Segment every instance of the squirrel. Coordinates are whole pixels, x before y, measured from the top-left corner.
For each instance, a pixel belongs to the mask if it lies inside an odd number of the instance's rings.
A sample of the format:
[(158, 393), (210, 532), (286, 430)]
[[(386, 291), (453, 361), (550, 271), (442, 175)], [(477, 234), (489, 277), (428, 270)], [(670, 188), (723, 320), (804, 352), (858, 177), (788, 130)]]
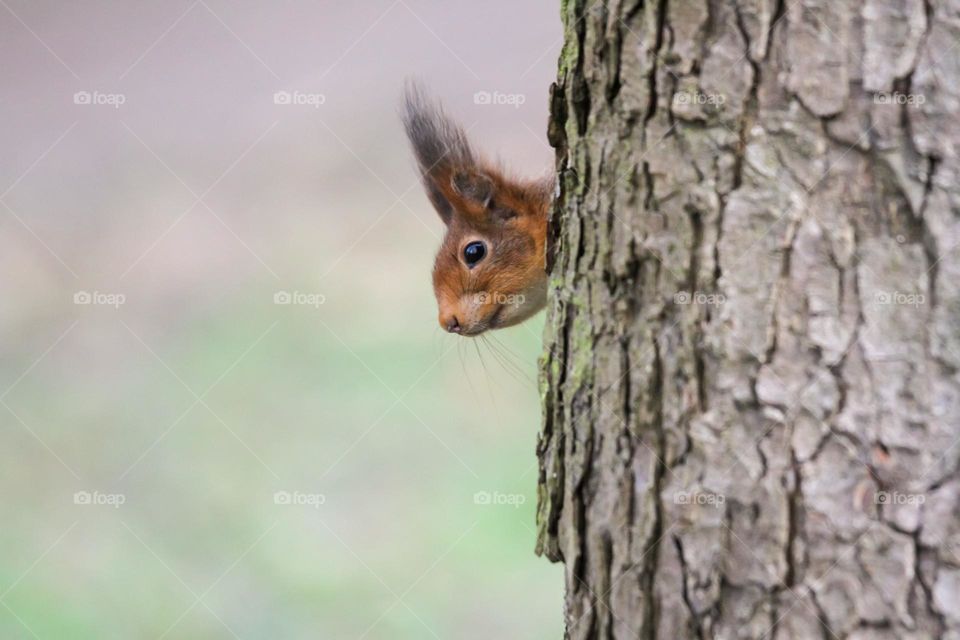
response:
[(448, 332), (473, 337), (490, 330), (513, 326), (526, 320), (545, 307), (547, 294), (546, 249), (547, 222), (553, 187), (553, 177), (526, 181), (511, 177), (501, 168), (487, 161), (475, 152), (462, 128), (447, 116), (441, 104), (428, 98), (419, 85), (408, 83), (403, 101), (402, 118), (427, 196), (446, 227), (446, 232), (435, 258), (432, 276), (440, 326)]

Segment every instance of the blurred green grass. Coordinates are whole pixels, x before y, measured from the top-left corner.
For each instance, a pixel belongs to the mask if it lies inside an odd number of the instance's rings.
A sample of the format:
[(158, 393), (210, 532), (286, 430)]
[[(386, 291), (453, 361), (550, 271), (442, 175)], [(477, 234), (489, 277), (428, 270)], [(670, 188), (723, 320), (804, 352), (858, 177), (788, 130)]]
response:
[[(76, 328), (16, 385), (5, 401), (27, 426), (6, 422), (5, 483), (18, 488), (2, 506), (6, 525), (0, 533), (0, 583), (13, 586), (2, 598), (0, 637), (81, 638), (234, 638), (222, 619), (242, 638), (486, 638), (490, 637), (555, 638), (561, 636), (561, 571), (534, 555), (535, 439), (540, 420), (534, 373), (542, 320), (496, 335), (524, 375), (502, 367), (485, 344), (473, 343), (434, 331), (429, 291), (410, 296), (411, 321), (395, 329), (407, 338), (371, 328), (346, 305), (326, 303), (318, 308), (272, 305), (272, 288), (251, 286), (237, 299), (169, 325), (134, 314), (81, 310)], [(72, 504), (74, 491), (122, 493), (122, 506)], [(274, 504), (275, 491), (323, 494), (320, 506)], [(508, 494), (519, 506), (476, 504), (477, 492)], [(4, 379), (11, 383), (32, 364), (27, 356), (5, 364)]]
[[(143, 6), (126, 12), (107, 2), (56, 8), (19, 1), (0, 46), (12, 56), (1, 134), (11, 152), (0, 158), (10, 215), (0, 215), (0, 399), (0, 519), (0, 639), (261, 638), (556, 638), (562, 635), (562, 569), (534, 556), (535, 446), (540, 420), (535, 375), (543, 319), (496, 334), (514, 365), (502, 367), (490, 346), (441, 333), (428, 277), (442, 228), (422, 191), (395, 111), (406, 75), (423, 76), (489, 153), (501, 153), (510, 166), (534, 176), (553, 161), (543, 137), (548, 90), (561, 40), (556, 3), (384, 3), (201, 4)], [(69, 99), (76, 90), (124, 91), (124, 109), (84, 108)], [(321, 91), (329, 98), (322, 109), (274, 104), (274, 91)], [(473, 102), (476, 91), (524, 92), (526, 105), (506, 111)], [(72, 303), (77, 290), (119, 292), (128, 298), (120, 309)], [(274, 305), (277, 290), (322, 293), (321, 307)], [(74, 504), (77, 491), (123, 495), (121, 506)], [(276, 504), (276, 491), (324, 496), (319, 506)], [(37, 41), (26, 23), (84, 78), (82, 88)], [(476, 493), (508, 495), (515, 506), (475, 503)]]

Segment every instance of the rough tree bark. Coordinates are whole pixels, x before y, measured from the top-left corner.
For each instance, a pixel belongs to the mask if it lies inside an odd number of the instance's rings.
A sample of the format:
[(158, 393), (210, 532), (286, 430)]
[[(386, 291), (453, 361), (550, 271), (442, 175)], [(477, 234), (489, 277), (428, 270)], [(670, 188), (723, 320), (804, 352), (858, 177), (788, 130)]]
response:
[(551, 221), (551, 295), (541, 376), (545, 420), (539, 444), (538, 552), (565, 564), (568, 638), (960, 638), (960, 181), (960, 0), (564, 0), (565, 45), (551, 101), (550, 141), (558, 150), (559, 193)]

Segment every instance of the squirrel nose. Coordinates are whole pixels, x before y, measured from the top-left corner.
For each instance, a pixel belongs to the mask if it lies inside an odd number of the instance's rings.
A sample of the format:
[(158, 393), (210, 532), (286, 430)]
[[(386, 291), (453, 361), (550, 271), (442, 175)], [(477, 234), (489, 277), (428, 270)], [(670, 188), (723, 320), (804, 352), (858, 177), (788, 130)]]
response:
[(451, 333), (461, 333), (461, 327), (455, 315), (451, 315), (442, 321), (441, 323), (445, 330)]

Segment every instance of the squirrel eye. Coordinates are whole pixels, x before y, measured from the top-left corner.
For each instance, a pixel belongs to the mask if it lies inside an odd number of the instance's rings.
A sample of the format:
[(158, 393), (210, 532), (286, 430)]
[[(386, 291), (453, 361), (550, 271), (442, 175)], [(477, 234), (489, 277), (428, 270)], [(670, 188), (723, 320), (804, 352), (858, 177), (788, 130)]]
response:
[(475, 241), (466, 245), (463, 251), (463, 255), (466, 265), (471, 268), (481, 261), (486, 255), (487, 250), (485, 244), (479, 241)]

